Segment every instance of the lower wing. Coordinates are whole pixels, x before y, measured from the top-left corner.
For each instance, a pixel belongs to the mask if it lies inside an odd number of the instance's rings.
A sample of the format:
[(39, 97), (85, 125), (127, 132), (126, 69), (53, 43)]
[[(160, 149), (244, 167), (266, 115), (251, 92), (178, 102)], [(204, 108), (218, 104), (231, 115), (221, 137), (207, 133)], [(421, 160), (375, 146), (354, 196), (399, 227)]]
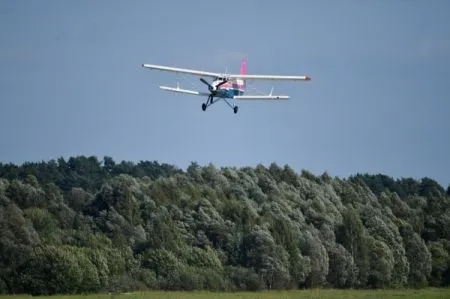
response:
[(289, 98), (289, 96), (283, 95), (244, 95), (240, 96), (234, 96), (233, 98), (237, 100), (288, 100)]
[[(284, 95), (242, 95), (240, 96), (233, 96), (233, 99), (238, 100), (287, 100), (291, 97)], [(203, 92), (192, 90), (184, 89), (177, 87), (160, 86), (160, 90), (161, 89), (168, 91), (186, 94), (202, 96), (208, 96), (211, 94), (207, 92)]]
[(205, 92), (201, 92), (193, 90), (183, 89), (182, 89), (178, 87), (177, 88), (164, 86), (160, 86), (160, 90), (161, 89), (168, 91), (176, 92), (181, 93), (194, 95), (203, 96), (209, 96), (209, 93)]

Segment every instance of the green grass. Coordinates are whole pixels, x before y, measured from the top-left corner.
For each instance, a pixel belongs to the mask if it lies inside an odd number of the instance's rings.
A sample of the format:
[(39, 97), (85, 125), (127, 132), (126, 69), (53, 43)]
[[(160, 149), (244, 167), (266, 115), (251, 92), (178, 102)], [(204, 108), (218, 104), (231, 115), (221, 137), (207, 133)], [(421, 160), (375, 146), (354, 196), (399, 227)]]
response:
[(154, 292), (136, 293), (115, 295), (103, 294), (81, 295), (66, 296), (36, 297), (22, 295), (6, 296), (0, 296), (0, 299), (22, 299), (39, 298), (62, 299), (155, 299), (198, 299), (272, 299), (299, 299), (303, 298), (308, 299), (342, 299), (356, 299), (363, 298), (367, 299), (374, 298), (387, 298), (424, 299), (443, 298), (450, 299), (450, 288), (442, 289), (431, 288), (417, 290), (413, 289), (395, 290), (337, 290), (319, 289), (296, 291), (251, 292), (228, 293), (202, 292)]

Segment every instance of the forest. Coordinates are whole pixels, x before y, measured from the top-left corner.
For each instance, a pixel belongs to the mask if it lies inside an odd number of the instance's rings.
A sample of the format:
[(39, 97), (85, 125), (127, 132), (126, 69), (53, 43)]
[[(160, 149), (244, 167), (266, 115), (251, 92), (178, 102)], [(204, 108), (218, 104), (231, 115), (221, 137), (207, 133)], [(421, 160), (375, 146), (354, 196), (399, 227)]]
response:
[(39, 162), (27, 162), (20, 165), (0, 162), (0, 294), (65, 294), (146, 290), (190, 290), (235, 291), (318, 288), (351, 288), (358, 289), (443, 287), (450, 285), (450, 185), (446, 189), (431, 178), (414, 179), (410, 178), (395, 179), (382, 174), (356, 174), (347, 178), (330, 177), (327, 173), (315, 175), (305, 169), (298, 173), (287, 165), (281, 166), (274, 163), (267, 166), (218, 168), (212, 164), (201, 166), (193, 161), (186, 170), (155, 161), (115, 162), (112, 157), (78, 156)]

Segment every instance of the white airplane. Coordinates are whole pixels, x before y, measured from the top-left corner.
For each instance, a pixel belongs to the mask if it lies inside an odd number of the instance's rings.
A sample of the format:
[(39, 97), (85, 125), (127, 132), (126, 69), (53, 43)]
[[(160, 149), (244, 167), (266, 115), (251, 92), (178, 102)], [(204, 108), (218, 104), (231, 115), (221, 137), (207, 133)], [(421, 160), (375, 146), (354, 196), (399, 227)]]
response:
[[(202, 103), (202, 110), (205, 111), (207, 107), (223, 99), (233, 110), (236, 114), (238, 111), (238, 106), (229, 104), (228, 99), (239, 100), (286, 100), (290, 97), (286, 95), (272, 95), (273, 89), (268, 95), (244, 95), (246, 84), (246, 80), (289, 80), (308, 81), (312, 79), (308, 76), (262, 75), (255, 75), (247, 74), (247, 60), (245, 57), (241, 63), (240, 74), (226, 74), (210, 72), (159, 65), (147, 64), (142, 64), (142, 67), (156, 70), (187, 74), (200, 76), (200, 81), (208, 86), (208, 92), (197, 91), (195, 90), (181, 89), (177, 83), (177, 87), (159, 86), (163, 90), (186, 94), (204, 96), (208, 96), (206, 103)], [(207, 82), (203, 77), (207, 77), (212, 78), (212, 83)]]

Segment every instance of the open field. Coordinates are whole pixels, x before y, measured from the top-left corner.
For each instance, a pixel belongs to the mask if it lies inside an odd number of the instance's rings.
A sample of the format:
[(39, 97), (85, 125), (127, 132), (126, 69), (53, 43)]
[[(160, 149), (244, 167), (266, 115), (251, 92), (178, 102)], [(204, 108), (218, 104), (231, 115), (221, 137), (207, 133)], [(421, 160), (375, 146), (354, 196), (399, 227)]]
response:
[[(57, 299), (151, 299), (155, 298), (162, 299), (192, 299), (196, 298), (207, 299), (291, 299), (303, 298), (312, 299), (318, 299), (322, 298), (327, 299), (335, 299), (380, 298), (418, 298), (422, 299), (443, 298), (450, 298), (450, 288), (443, 289), (429, 288), (431, 289), (411, 290), (413, 289), (397, 290), (327, 290), (319, 289), (299, 291), (248, 292), (228, 293), (192, 292), (150, 292), (114, 295), (102, 294), (63, 296), (52, 296), (48, 298)], [(44, 296), (35, 297), (23, 295), (17, 295), (15, 296), (0, 296), (1, 299), (47, 298)]]

